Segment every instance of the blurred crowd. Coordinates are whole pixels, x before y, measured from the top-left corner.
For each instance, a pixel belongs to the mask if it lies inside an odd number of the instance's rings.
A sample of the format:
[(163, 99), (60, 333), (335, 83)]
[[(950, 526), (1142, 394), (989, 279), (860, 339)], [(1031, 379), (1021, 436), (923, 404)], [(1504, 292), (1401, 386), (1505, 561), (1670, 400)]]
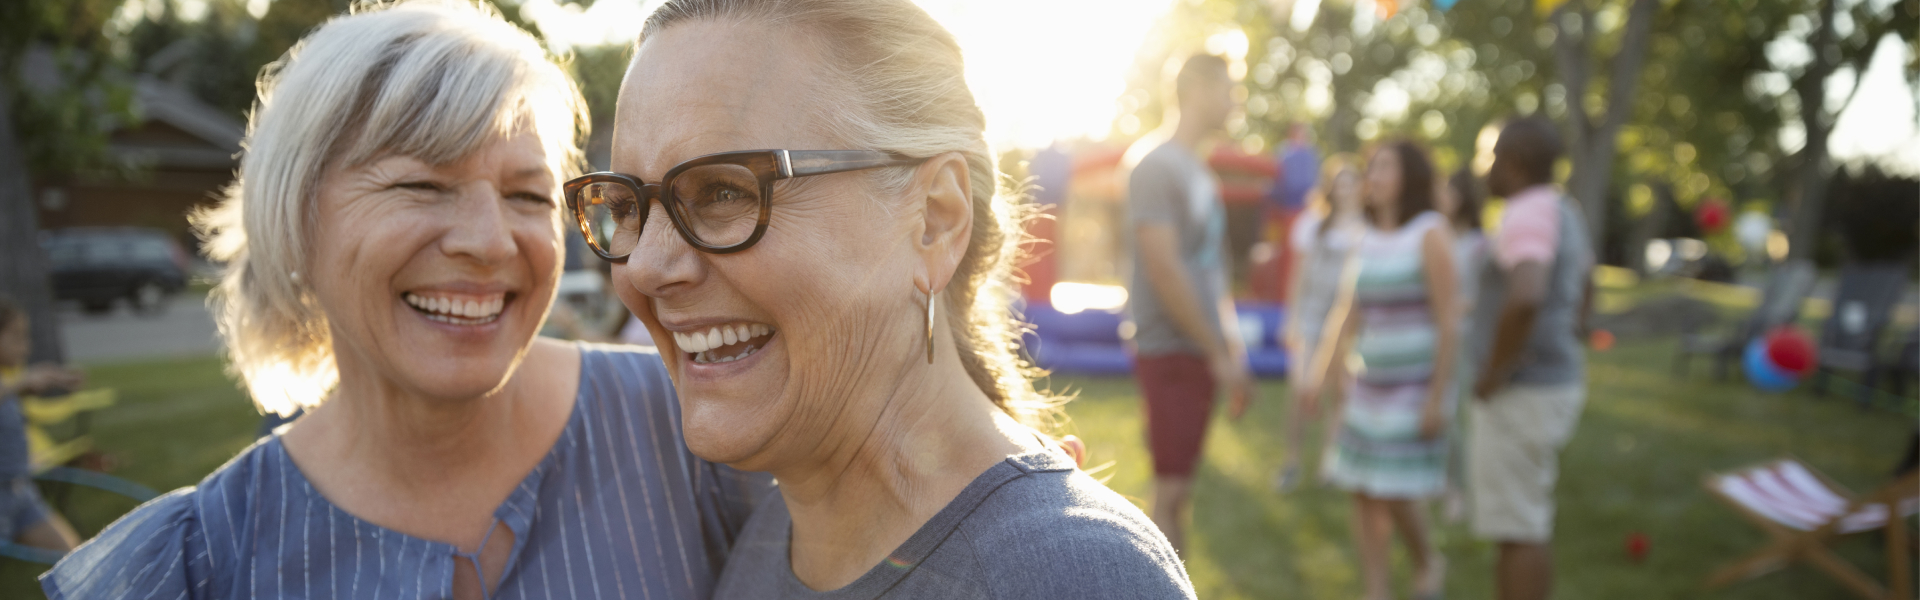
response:
[[(1500, 124), (1483, 173), (1465, 165), (1450, 175), (1439, 172), (1425, 147), (1411, 140), (1384, 140), (1357, 154), (1317, 158), (1298, 133), (1282, 158), (1280, 195), (1304, 192), (1311, 202), (1291, 227), (1292, 264), (1285, 333), (1292, 393), (1284, 465), (1274, 483), (1282, 492), (1297, 489), (1308, 479), (1351, 495), (1355, 543), (1367, 599), (1391, 598), (1389, 547), (1396, 532), (1411, 559), (1413, 598), (1440, 598), (1448, 570), (1430, 535), (1428, 501), (1439, 500), (1447, 517), (1468, 519), (1475, 534), (1499, 545), (1494, 587), (1502, 599), (1543, 599), (1551, 592), (1553, 496), (1558, 451), (1572, 435), (1586, 395), (1583, 340), (1594, 261), (1578, 202), (1553, 182), (1562, 144), (1551, 122), (1524, 116)], [(1233, 81), (1224, 58), (1202, 54), (1186, 60), (1175, 81), (1178, 106), (1170, 131), (1129, 151), (1126, 200), (1132, 263), (1128, 311), (1134, 325), (1134, 373), (1144, 398), (1155, 476), (1153, 518), (1177, 549), (1185, 544), (1183, 517), (1215, 396), (1225, 396), (1230, 417), (1239, 418), (1256, 395), (1231, 297), (1221, 186), (1204, 161), (1234, 108)], [(1318, 468), (1303, 466), (1310, 430), (1324, 429)], [(1483, 223), (1483, 191), (1504, 200), (1496, 223)]]

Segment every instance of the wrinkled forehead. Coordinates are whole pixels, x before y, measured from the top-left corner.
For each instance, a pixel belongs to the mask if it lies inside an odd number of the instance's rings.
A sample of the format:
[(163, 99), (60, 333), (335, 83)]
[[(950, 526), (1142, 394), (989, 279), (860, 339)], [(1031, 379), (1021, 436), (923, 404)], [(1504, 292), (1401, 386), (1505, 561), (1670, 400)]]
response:
[(832, 144), (825, 133), (827, 120), (818, 109), (825, 87), (822, 53), (794, 28), (779, 28), (767, 24), (709, 19), (678, 24), (647, 39), (638, 49), (623, 83), (618, 104), (613, 146), (613, 169), (652, 181), (683, 160), (717, 152), (759, 149), (823, 149)]

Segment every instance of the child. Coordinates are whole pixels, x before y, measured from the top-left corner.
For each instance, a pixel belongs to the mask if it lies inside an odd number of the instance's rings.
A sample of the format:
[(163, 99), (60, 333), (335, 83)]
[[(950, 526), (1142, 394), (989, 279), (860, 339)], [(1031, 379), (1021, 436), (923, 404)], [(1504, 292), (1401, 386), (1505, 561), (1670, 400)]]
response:
[(19, 399), (26, 394), (41, 394), (78, 387), (82, 380), (80, 373), (54, 365), (25, 366), (30, 347), (30, 322), (25, 312), (4, 298), (0, 298), (0, 538), (31, 546), (62, 552), (70, 551), (79, 544), (79, 538), (70, 525), (42, 500), (32, 480), (25, 421)]
[[(1328, 313), (1332, 308), (1343, 271), (1354, 247), (1367, 230), (1360, 199), (1361, 173), (1353, 158), (1345, 155), (1335, 155), (1325, 160), (1311, 206), (1296, 219), (1289, 241), (1297, 258), (1289, 287), (1287, 337), (1289, 380), (1295, 393), (1292, 417), (1285, 427), (1286, 458), (1273, 484), (1279, 492), (1289, 492), (1299, 486), (1308, 422), (1322, 414), (1337, 415), (1339, 410), (1321, 411), (1319, 397), (1307, 397), (1299, 393)], [(1337, 401), (1340, 387), (1322, 386), (1331, 391)], [(1327, 431), (1333, 432), (1336, 422), (1329, 420)]]

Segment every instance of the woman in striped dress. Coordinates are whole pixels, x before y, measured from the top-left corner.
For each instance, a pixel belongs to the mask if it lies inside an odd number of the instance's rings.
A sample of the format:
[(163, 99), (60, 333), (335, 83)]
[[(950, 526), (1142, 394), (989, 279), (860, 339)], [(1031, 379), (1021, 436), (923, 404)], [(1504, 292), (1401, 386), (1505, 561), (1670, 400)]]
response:
[(1372, 154), (1366, 173), (1365, 208), (1371, 227), (1350, 263), (1340, 298), (1329, 318), (1316, 360), (1313, 390), (1327, 377), (1335, 357), (1342, 357), (1351, 373), (1335, 451), (1326, 456), (1325, 474), (1331, 485), (1349, 491), (1354, 497), (1356, 538), (1366, 599), (1390, 598), (1388, 539), (1396, 529), (1408, 549), (1414, 569), (1414, 598), (1438, 598), (1444, 579), (1444, 564), (1429, 540), (1420, 500), (1438, 495), (1445, 487), (1448, 420), (1457, 394), (1452, 383), (1457, 353), (1459, 304), (1453, 261), (1453, 239), (1447, 219), (1433, 209), (1433, 168), (1423, 150), (1407, 141), (1382, 146)]

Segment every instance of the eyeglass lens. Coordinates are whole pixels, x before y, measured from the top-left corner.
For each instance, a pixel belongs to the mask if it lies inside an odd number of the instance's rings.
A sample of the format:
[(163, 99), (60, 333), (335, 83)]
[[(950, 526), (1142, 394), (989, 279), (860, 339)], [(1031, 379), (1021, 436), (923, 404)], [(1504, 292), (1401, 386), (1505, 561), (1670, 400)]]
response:
[[(708, 246), (722, 248), (741, 244), (751, 237), (758, 223), (762, 191), (759, 179), (751, 169), (741, 165), (713, 164), (692, 167), (673, 175), (663, 200), (674, 211), (695, 239)], [(591, 242), (611, 255), (627, 255), (636, 247), (645, 222), (647, 207), (641, 204), (630, 187), (616, 182), (595, 182), (583, 186), (578, 193)]]

